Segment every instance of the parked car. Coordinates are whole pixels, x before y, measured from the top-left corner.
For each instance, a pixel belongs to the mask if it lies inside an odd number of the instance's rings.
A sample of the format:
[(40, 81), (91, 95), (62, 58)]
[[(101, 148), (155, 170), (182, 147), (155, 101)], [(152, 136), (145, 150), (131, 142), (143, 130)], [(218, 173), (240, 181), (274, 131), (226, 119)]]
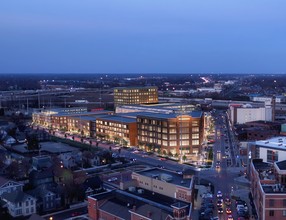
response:
[(116, 177), (111, 177), (113, 178), (109, 178), (108, 181), (108, 182), (112, 182), (117, 181), (118, 178)]

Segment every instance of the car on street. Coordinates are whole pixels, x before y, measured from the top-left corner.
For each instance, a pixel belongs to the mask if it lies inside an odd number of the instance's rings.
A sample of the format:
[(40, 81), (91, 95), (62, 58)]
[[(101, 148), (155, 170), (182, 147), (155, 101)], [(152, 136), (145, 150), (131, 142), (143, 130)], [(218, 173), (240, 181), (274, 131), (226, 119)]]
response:
[(231, 215), (229, 215), (227, 219), (228, 220), (234, 220), (233, 216)]
[(113, 178), (109, 178), (108, 181), (108, 182), (112, 182), (117, 181), (118, 178), (116, 177), (111, 177)]
[(226, 208), (226, 214), (230, 215), (231, 213), (232, 215), (232, 211), (231, 208), (227, 207), (229, 208)]
[(223, 214), (223, 208), (221, 207), (219, 208), (218, 209), (218, 214)]
[(247, 205), (245, 201), (239, 199), (237, 200), (236, 201), (236, 207), (238, 205), (242, 205), (246, 206)]
[(228, 207), (229, 206), (231, 205), (231, 201), (230, 198), (226, 197), (225, 199), (225, 203)]
[(222, 201), (218, 200), (217, 203), (217, 207), (221, 208), (223, 204)]
[(219, 169), (220, 167), (220, 161), (217, 161), (216, 164), (216, 168)]
[(217, 198), (222, 198), (222, 193), (223, 192), (219, 191), (217, 193)]

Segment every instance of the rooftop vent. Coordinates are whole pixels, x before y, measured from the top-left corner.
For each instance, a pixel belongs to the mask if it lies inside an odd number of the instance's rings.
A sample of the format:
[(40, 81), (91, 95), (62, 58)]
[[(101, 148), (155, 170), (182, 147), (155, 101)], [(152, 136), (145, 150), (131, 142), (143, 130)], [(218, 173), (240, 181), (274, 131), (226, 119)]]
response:
[(172, 175), (166, 174), (161, 174), (161, 176), (160, 176), (162, 181), (164, 181), (169, 182), (173, 180), (173, 179)]

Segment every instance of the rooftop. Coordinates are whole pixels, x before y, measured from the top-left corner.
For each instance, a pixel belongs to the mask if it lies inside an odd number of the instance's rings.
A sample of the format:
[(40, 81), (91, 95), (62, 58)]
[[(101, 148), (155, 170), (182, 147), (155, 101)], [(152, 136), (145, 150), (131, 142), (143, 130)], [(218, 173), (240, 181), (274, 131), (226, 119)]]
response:
[[(141, 194), (136, 195), (131, 193), (119, 190), (115, 190), (107, 192), (89, 196), (89, 197), (94, 198), (97, 200), (101, 200), (110, 199), (100, 207), (101, 210), (105, 210), (111, 213), (124, 219), (130, 219), (130, 211), (134, 212), (146, 217), (151, 215), (151, 219), (161, 219), (162, 216), (164, 220), (166, 216), (171, 215), (172, 217), (173, 206), (178, 207), (178, 201), (174, 201), (174, 199), (169, 197), (164, 196), (157, 194), (154, 195), (150, 193), (150, 194), (144, 192), (144, 196)], [(190, 207), (188, 203), (179, 202), (179, 207), (183, 207), (187, 209), (187, 214)], [(168, 198), (168, 201), (164, 198)]]
[(136, 119), (134, 118), (125, 117), (113, 115), (110, 115), (106, 116), (100, 117), (97, 119), (106, 120), (113, 121), (123, 123), (132, 123), (136, 122)]
[(174, 184), (182, 187), (186, 187), (189, 188), (192, 181), (192, 178), (185, 179), (184, 180), (183, 175), (178, 174), (175, 172), (163, 169), (157, 168), (152, 168), (150, 169), (137, 172), (138, 174), (153, 178), (159, 179), (159, 180)]
[(55, 116), (72, 116), (70, 117), (74, 116), (77, 117), (82, 116), (80, 117), (89, 116), (93, 116), (97, 117), (99, 115), (105, 115), (109, 113), (112, 113), (112, 111), (102, 110), (102, 111), (86, 112), (88, 111), (82, 112), (70, 112), (72, 113), (60, 112), (59, 113), (52, 115)]
[[(181, 117), (181, 114), (172, 113), (168, 114), (163, 113), (159, 113), (145, 112), (147, 113), (139, 114), (138, 113), (139, 118), (141, 116), (145, 117), (144, 116), (156, 118), (167, 119), (171, 119)], [(191, 111), (193, 112), (183, 114), (182, 116), (186, 115), (189, 116), (193, 117), (194, 118), (201, 118), (201, 117), (203, 113), (202, 111)]]
[(257, 141), (256, 140), (255, 145), (262, 147), (271, 148), (273, 149), (286, 150), (286, 138), (285, 136), (281, 136), (279, 137), (275, 137), (265, 140)]
[(155, 86), (135, 86), (133, 87), (116, 87), (113, 89), (125, 89), (129, 90), (134, 89), (141, 89), (156, 88), (156, 89), (159, 87)]
[(280, 161), (276, 162), (277, 167), (281, 170), (286, 170), (286, 160), (282, 160), (284, 161)]
[(77, 119), (81, 120), (92, 121), (96, 121), (96, 118), (104, 116), (107, 116), (103, 114), (99, 114), (101, 115), (87, 116), (73, 116), (71, 117)]
[(4, 193), (2, 194), (2, 198), (13, 203), (16, 203), (24, 201), (30, 197), (33, 197), (21, 191), (13, 191), (9, 193)]
[(116, 112), (120, 112), (123, 108), (125, 112), (126, 111), (146, 112), (150, 112), (154, 113), (154, 112), (170, 114), (171, 113), (178, 112), (183, 108), (187, 111), (191, 111), (195, 109), (195, 106), (191, 104), (172, 103), (157, 103), (155, 104), (146, 104), (128, 105), (124, 105), (116, 108)]
[(253, 164), (255, 168), (259, 175), (261, 187), (265, 193), (286, 193), (286, 188), (280, 184), (279, 183), (275, 178), (273, 165), (272, 163), (262, 162), (261, 158), (256, 160), (253, 160)]
[(112, 198), (104, 203), (100, 206), (100, 209), (108, 212), (114, 215), (115, 216), (128, 220), (131, 219), (131, 216), (129, 212), (130, 208), (132, 208), (122, 201), (120, 199), (116, 198)]

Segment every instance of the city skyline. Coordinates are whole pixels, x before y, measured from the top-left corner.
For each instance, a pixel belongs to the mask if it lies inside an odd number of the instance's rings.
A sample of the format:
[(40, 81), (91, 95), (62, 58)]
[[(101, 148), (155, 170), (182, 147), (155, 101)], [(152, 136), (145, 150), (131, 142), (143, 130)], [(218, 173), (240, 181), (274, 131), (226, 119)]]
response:
[(124, 1), (87, 1), (83, 2), (73, 1), (59, 1), (40, 2), (31, 0), (14, 4), (10, 2), (2, 3), (0, 10), (0, 23), (1, 35), (0, 50), (1, 64), (0, 73), (143, 73), (252, 73), (285, 73), (286, 65), (284, 61), (286, 45), (284, 40), (286, 35), (284, 7), (286, 3), (282, 1), (269, 2), (265, 1), (221, 1), (217, 2), (207, 1), (182, 1), (178, 2), (166, 1), (146, 1), (142, 2)]

